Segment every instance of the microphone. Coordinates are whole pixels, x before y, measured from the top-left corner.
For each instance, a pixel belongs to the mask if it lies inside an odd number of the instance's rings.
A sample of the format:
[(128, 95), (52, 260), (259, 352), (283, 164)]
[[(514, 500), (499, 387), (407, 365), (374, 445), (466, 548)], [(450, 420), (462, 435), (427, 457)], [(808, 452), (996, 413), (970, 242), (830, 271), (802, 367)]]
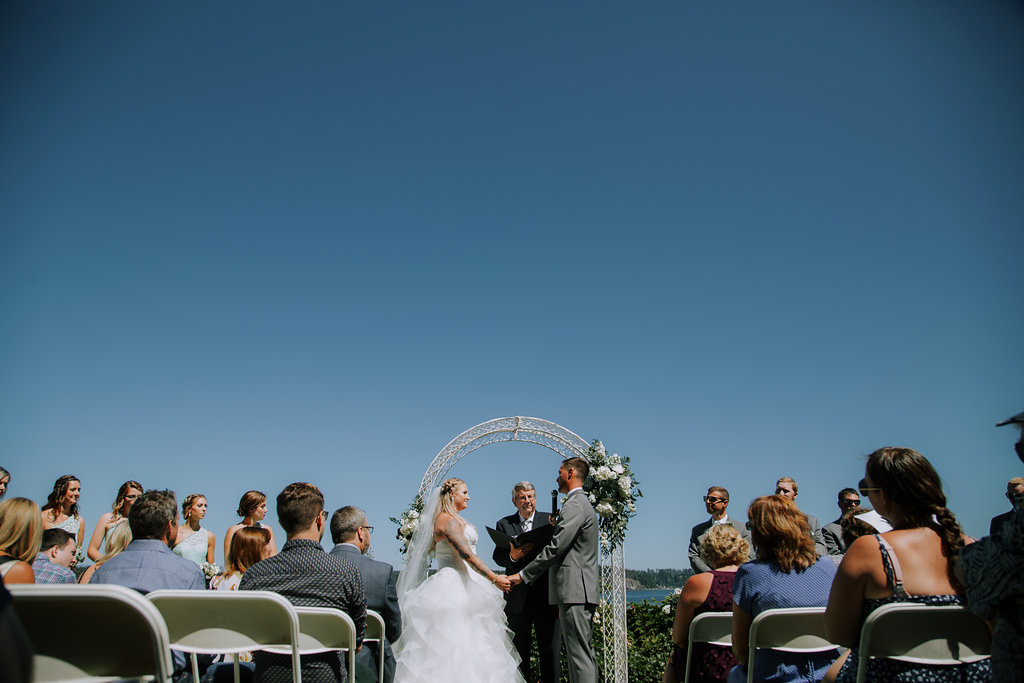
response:
[(552, 516), (557, 517), (558, 511), (558, 504), (557, 497), (558, 493), (557, 489), (551, 491)]

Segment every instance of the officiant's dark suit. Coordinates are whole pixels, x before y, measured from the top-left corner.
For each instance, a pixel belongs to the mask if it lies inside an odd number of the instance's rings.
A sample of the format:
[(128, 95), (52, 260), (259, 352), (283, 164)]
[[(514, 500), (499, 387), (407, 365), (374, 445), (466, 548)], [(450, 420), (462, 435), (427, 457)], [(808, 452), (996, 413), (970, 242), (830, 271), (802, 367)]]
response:
[[(542, 683), (557, 683), (560, 676), (560, 635), (557, 606), (549, 603), (546, 573), (540, 579), (531, 584), (521, 584), (513, 587), (505, 596), (506, 603), (505, 612), (514, 635), (513, 642), (521, 658), (520, 668), (525, 679), (529, 681), (531, 638), (531, 628), (536, 630)], [(496, 547), (492, 557), (495, 563), (505, 568), (507, 574), (518, 573), (543, 550), (543, 545), (537, 545), (518, 560), (511, 560), (509, 546)], [(495, 529), (510, 536), (515, 536), (526, 531), (521, 514), (517, 512), (498, 520)], [(531, 529), (550, 525), (550, 513), (534, 510)], [(520, 507), (516, 497), (526, 490), (535, 495), (532, 485), (527, 490), (523, 482), (514, 489), (513, 502)]]

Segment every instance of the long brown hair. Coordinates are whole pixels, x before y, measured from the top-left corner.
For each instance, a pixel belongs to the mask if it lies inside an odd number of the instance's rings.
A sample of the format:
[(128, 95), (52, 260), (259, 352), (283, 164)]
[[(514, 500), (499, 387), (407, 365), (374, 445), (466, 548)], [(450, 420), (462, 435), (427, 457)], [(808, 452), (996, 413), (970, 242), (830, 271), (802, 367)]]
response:
[(874, 486), (880, 488), (886, 496), (896, 507), (897, 519), (892, 520), (894, 528), (901, 529), (926, 527), (932, 529), (939, 535), (942, 545), (942, 550), (947, 562), (947, 572), (951, 584), (958, 593), (963, 593), (963, 587), (956, 577), (954, 569), (959, 551), (964, 545), (963, 531), (955, 516), (946, 506), (946, 497), (943, 491), (941, 479), (932, 465), (922, 454), (909, 448), (885, 447), (877, 450), (868, 456), (866, 473)]
[(144, 491), (143, 487), (138, 481), (130, 480), (123, 483), (119, 489), (112, 507), (112, 513), (115, 519), (119, 517), (127, 518), (126, 514), (122, 513), (122, 509), (124, 505), (125, 499), (130, 490), (134, 489), (138, 491), (140, 496)]
[(795, 502), (781, 495), (770, 495), (757, 498), (751, 504), (748, 511), (751, 535), (759, 560), (773, 561), (785, 572), (802, 571), (813, 565), (817, 560), (817, 553), (810, 533), (806, 515), (800, 511)]
[(224, 575), (229, 575), (236, 572), (242, 574), (250, 567), (261, 560), (265, 549), (270, 540), (270, 531), (264, 527), (247, 526), (238, 529), (232, 537), (227, 570)]
[(251, 516), (260, 505), (266, 502), (267, 498), (265, 494), (256, 490), (251, 490), (244, 493), (240, 499), (239, 506), (237, 510), (238, 515), (244, 518)]
[[(48, 494), (47, 503), (42, 507), (42, 511), (51, 510), (52, 521), (56, 521), (57, 516), (62, 512), (61, 504), (72, 481), (80, 481), (76, 476), (68, 474), (60, 477), (55, 481), (52, 492)], [(78, 504), (77, 502), (72, 505), (69, 515), (72, 517), (78, 517)]]

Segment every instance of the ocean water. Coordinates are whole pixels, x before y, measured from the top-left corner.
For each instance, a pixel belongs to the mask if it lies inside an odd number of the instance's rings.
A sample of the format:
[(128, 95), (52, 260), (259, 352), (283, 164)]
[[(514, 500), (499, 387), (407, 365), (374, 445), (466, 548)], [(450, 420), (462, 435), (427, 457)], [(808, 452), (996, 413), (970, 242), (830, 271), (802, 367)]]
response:
[(642, 602), (643, 600), (652, 599), (658, 602), (674, 592), (674, 590), (662, 590), (644, 590), (626, 591), (626, 603)]

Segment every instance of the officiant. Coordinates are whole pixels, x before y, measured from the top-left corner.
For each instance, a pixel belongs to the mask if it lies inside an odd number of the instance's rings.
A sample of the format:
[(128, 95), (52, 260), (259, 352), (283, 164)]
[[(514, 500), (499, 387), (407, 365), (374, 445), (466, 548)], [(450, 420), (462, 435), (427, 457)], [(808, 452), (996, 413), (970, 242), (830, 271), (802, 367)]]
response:
[[(558, 683), (560, 674), (560, 632), (557, 607), (549, 603), (547, 574), (528, 583), (515, 586), (505, 596), (505, 611), (509, 625), (514, 634), (513, 642), (521, 658), (520, 669), (525, 680), (531, 683), (536, 680), (530, 676), (531, 629), (536, 630), (542, 683)], [(550, 513), (536, 511), (536, 488), (529, 482), (523, 481), (514, 485), (512, 501), (518, 511), (497, 521), (496, 530), (512, 538), (508, 542), (496, 543), (492, 559), (505, 569), (507, 574), (517, 573), (532, 561), (545, 546), (551, 535), (544, 527), (551, 527)], [(527, 539), (521, 538), (523, 534), (531, 534)], [(537, 534), (529, 533), (538, 530)]]

